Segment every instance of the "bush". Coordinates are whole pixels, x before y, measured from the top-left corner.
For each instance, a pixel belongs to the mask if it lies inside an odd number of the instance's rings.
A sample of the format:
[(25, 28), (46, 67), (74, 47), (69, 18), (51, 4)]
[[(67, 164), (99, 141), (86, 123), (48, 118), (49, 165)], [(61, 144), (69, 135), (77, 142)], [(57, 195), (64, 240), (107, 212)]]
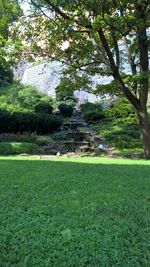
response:
[(135, 117), (135, 113), (132, 107), (131, 106), (126, 100), (122, 99), (119, 101), (111, 104), (111, 105), (109, 109), (105, 110), (105, 115), (107, 119), (112, 121), (116, 119), (125, 119), (131, 117)]
[(53, 136), (53, 139), (56, 141), (60, 141), (67, 140), (68, 136), (69, 135), (65, 132), (57, 132), (59, 133), (55, 133)]
[(5, 155), (18, 154), (25, 153), (30, 154), (34, 152), (38, 147), (37, 145), (32, 143), (18, 142), (1, 142), (0, 145), (0, 155)]
[(50, 136), (39, 136), (35, 139), (35, 143), (38, 145), (46, 145), (52, 142), (52, 137)]
[(35, 112), (44, 113), (51, 114), (53, 109), (53, 108), (49, 103), (43, 102), (41, 102), (35, 106)]
[(80, 105), (81, 110), (85, 113), (85, 112), (89, 110), (93, 110), (95, 107), (95, 105), (98, 105), (90, 102), (86, 102), (86, 103)]
[(34, 130), (34, 123), (33, 126), (33, 131), (35, 131), (38, 133), (43, 134), (49, 133), (52, 132), (59, 130), (60, 127), (62, 123), (61, 119), (54, 115), (40, 114), (36, 114), (35, 117), (36, 122), (35, 127), (36, 129)]
[(36, 135), (26, 133), (22, 134), (18, 133), (17, 134), (11, 133), (3, 133), (1, 134), (0, 135), (0, 143), (1, 141), (5, 142), (3, 141), (8, 142), (27, 142), (31, 143), (35, 141), (37, 137)]
[(67, 117), (71, 117), (73, 112), (73, 108), (72, 105), (68, 105), (64, 103), (63, 103), (59, 105), (58, 108), (63, 116)]
[(104, 118), (105, 117), (104, 112), (100, 104), (96, 104), (88, 102), (86, 103), (81, 105), (80, 107), (83, 113), (83, 115), (86, 121), (90, 123), (98, 121)]
[(39, 134), (44, 134), (58, 130), (60, 127), (62, 122), (59, 118), (53, 115), (43, 114), (45, 113), (39, 113), (35, 114), (30, 112), (26, 113), (10, 113), (6, 111), (0, 110), (0, 133), (19, 133), (28, 132), (33, 133), (31, 132), (36, 132)]
[(25, 86), (17, 82), (14, 82), (14, 83), (6, 87), (1, 87), (0, 94), (0, 108), (3, 109), (5, 109), (14, 112), (21, 111), (19, 112), (28, 111), (35, 111), (35, 107), (41, 103), (43, 104), (52, 105), (50, 104), (54, 102), (53, 101), (50, 97), (45, 94), (38, 91), (38, 90), (31, 86)]

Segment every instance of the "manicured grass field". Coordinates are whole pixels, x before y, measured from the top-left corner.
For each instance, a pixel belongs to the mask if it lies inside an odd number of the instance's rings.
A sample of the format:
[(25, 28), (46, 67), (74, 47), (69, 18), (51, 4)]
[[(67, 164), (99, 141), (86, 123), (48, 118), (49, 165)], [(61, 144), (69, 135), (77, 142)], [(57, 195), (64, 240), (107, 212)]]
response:
[(1, 253), (0, 258), (0, 266), (5, 267), (79, 267), (87, 266), (94, 267), (139, 267), (141, 266), (146, 267), (150, 266), (150, 162), (142, 160), (123, 160), (90, 158), (72, 159), (61, 159), (45, 160), (9, 157), (2, 157), (0, 161), (0, 230), (1, 243), (0, 248)]

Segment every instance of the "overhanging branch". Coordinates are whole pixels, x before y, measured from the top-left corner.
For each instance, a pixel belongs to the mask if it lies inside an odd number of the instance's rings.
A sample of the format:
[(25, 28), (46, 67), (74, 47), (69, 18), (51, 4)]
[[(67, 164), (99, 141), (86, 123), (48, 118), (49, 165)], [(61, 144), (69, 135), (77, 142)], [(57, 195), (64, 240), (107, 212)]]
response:
[(70, 16), (63, 12), (59, 7), (54, 4), (49, 0), (44, 0), (45, 3), (50, 7), (58, 14), (66, 20), (71, 20)]

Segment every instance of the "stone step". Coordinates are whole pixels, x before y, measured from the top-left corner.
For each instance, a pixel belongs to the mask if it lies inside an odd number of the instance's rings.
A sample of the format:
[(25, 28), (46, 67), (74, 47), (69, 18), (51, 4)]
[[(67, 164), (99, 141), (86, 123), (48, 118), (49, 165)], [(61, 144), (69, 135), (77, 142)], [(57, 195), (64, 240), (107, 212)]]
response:
[(90, 144), (90, 142), (88, 141), (73, 141), (75, 140), (67, 141), (68, 140), (61, 142), (65, 145), (71, 146), (75, 145), (73, 146), (80, 146), (85, 145), (89, 146)]
[(95, 150), (89, 146), (80, 146), (79, 149), (81, 152), (89, 152), (87, 151), (93, 152)]
[(88, 132), (81, 132), (75, 131), (77, 132), (68, 132), (68, 136), (71, 137), (71, 136), (75, 138), (78, 137), (82, 137), (82, 138), (86, 136), (89, 136), (90, 133)]

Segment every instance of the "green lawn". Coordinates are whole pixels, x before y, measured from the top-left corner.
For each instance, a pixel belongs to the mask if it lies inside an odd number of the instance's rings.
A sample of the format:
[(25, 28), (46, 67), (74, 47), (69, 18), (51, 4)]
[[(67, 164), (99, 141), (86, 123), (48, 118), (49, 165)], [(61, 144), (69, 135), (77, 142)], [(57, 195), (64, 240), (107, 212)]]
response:
[(85, 266), (96, 267), (137, 267), (141, 266), (150, 267), (150, 162), (142, 160), (120, 160), (99, 158), (63, 159), (44, 160), (10, 157), (0, 157), (0, 199), (1, 203), (0, 208), (0, 234), (1, 240), (0, 249), (1, 253), (0, 258), (0, 266), (5, 267), (81, 267)]

